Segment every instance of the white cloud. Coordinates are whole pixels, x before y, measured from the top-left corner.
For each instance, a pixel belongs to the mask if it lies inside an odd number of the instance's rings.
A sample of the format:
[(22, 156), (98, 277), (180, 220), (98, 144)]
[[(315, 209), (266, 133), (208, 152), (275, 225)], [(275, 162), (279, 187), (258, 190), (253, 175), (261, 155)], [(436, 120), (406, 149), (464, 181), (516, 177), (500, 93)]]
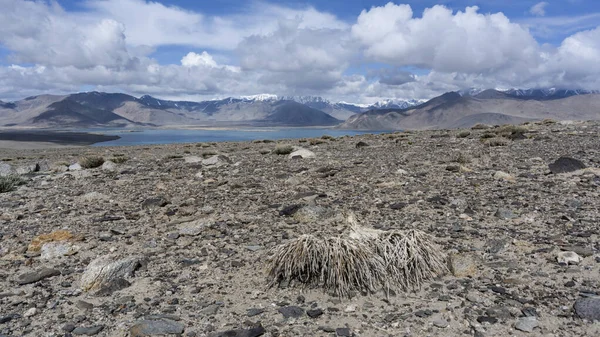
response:
[(195, 52), (190, 52), (181, 59), (181, 64), (186, 67), (202, 66), (213, 67), (213, 68), (218, 67), (216, 62), (211, 55), (204, 51), (200, 54), (194, 53)]
[(536, 4), (531, 7), (529, 12), (533, 15), (538, 16), (545, 16), (546, 13), (545, 8), (549, 5), (548, 2), (543, 1)]
[(426, 9), (421, 18), (414, 17), (410, 6), (389, 3), (383, 7), (375, 7), (361, 13), (356, 24), (352, 28), (352, 33), (366, 48), (365, 55), (375, 61), (401, 66), (414, 66), (448, 72), (456, 71), (469, 73), (490, 72), (503, 68), (516, 66), (529, 67), (537, 61), (537, 43), (525, 28), (513, 23), (502, 13), (490, 14), (480, 14), (477, 7), (467, 7), (465, 11), (453, 13), (450, 9), (439, 5)]

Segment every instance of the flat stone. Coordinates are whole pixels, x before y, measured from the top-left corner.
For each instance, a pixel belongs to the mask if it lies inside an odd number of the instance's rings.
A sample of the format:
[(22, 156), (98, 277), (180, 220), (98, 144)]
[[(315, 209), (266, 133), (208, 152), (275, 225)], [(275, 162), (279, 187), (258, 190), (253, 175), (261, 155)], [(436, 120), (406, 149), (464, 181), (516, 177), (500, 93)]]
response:
[(580, 161), (576, 159), (568, 157), (560, 157), (553, 163), (549, 164), (549, 168), (552, 173), (555, 174), (563, 173), (567, 173), (575, 171), (586, 168), (586, 166)]
[(263, 246), (257, 246), (259, 245), (254, 246), (255, 245), (251, 246), (245, 246), (246, 249), (251, 251), (253, 252), (263, 249)]
[(570, 264), (578, 264), (582, 259), (578, 254), (572, 251), (562, 251), (557, 254), (557, 259), (558, 263), (567, 265)]
[(336, 332), (336, 336), (345, 337), (351, 337), (352, 335), (352, 334), (349, 328), (337, 328), (335, 332)]
[(198, 163), (203, 161), (203, 158), (196, 156), (188, 156), (184, 157), (184, 162), (187, 163)]
[(262, 325), (258, 325), (249, 329), (241, 329), (231, 330), (220, 332), (216, 332), (208, 334), (207, 337), (255, 337), (262, 336), (266, 331)]
[(511, 219), (516, 218), (516, 216), (511, 210), (504, 208), (498, 208), (495, 214), (496, 217), (504, 220), (508, 220)]
[(460, 253), (458, 254), (450, 254), (448, 261), (450, 270), (454, 276), (459, 277), (472, 277), (476, 275), (478, 271), (480, 258), (473, 253)]
[(178, 225), (178, 231), (179, 235), (196, 236), (200, 235), (205, 229), (211, 225), (209, 221), (202, 219), (203, 220), (198, 220), (182, 223)]
[(34, 283), (47, 278), (59, 275), (62, 273), (59, 270), (45, 267), (41, 267), (41, 268), (36, 270), (32, 272), (28, 272), (20, 275), (17, 278), (17, 283), (20, 285), (24, 285)]
[(178, 334), (182, 334), (184, 330), (185, 326), (183, 324), (173, 320), (167, 319), (161, 319), (157, 320), (144, 320), (136, 322), (129, 330), (131, 337), (153, 336), (158, 335)]
[(42, 245), (41, 250), (41, 254), (40, 258), (42, 259), (49, 260), (65, 256), (70, 256), (75, 254), (79, 251), (80, 247), (75, 245), (70, 242), (49, 242)]
[(97, 326), (83, 327), (78, 327), (74, 329), (71, 333), (74, 335), (85, 335), (90, 336), (95, 335), (99, 333), (104, 329), (104, 325), (95, 325)]
[(537, 321), (536, 317), (520, 317), (515, 324), (515, 329), (526, 332), (533, 332), (534, 328), (538, 327), (539, 325), (538, 321)]
[(585, 319), (592, 321), (600, 321), (600, 297), (588, 297), (586, 298), (581, 298), (576, 301), (574, 305), (575, 312), (580, 318)]
[(449, 322), (442, 318), (439, 318), (432, 321), (433, 325), (439, 328), (445, 328), (449, 326)]
[(265, 310), (261, 308), (249, 308), (251, 309), (247, 309), (247, 314), (245, 314), (249, 317), (251, 317), (259, 315), (265, 312)]
[(76, 164), (73, 164), (69, 166), (68, 167), (68, 171), (77, 171), (82, 170), (82, 168), (80, 164), (78, 163), (74, 163)]
[(153, 198), (148, 198), (143, 201), (142, 203), (142, 207), (145, 208), (151, 209), (156, 208), (160, 208), (166, 206), (170, 202), (163, 197), (151, 197)]
[(211, 304), (204, 308), (199, 311), (201, 315), (211, 316), (217, 314), (221, 306), (217, 304)]
[(215, 155), (211, 157), (210, 157), (201, 161), (202, 165), (212, 167), (220, 167), (226, 165), (233, 163), (232, 162), (229, 158), (223, 155)]
[(496, 171), (494, 174), (494, 179), (499, 180), (507, 181), (510, 182), (514, 182), (515, 180), (514, 176), (502, 171)]
[(565, 246), (561, 247), (561, 250), (568, 251), (572, 251), (582, 257), (588, 257), (594, 255), (594, 253), (593, 249), (585, 247), (577, 246)]
[(305, 149), (301, 148), (303, 149), (298, 149), (294, 151), (288, 155), (288, 158), (292, 159), (293, 158), (299, 158), (297, 157), (304, 159), (310, 158), (314, 158), (316, 157), (315, 153), (309, 150)]
[(285, 306), (287, 307), (282, 307), (277, 310), (285, 317), (283, 318), (298, 318), (304, 315), (305, 311), (301, 308), (296, 306)]

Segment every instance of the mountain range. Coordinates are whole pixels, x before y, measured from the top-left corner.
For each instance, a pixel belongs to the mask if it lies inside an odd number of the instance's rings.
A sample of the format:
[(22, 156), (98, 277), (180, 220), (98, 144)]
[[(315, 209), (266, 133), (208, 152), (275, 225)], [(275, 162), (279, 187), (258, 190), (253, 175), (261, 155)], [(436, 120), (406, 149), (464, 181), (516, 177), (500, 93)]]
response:
[(411, 100), (385, 100), (369, 105), (341, 102), (333, 103), (319, 96), (279, 96), (267, 94), (197, 102), (164, 100), (145, 95), (139, 98), (120, 93), (86, 92), (67, 95), (40, 95), (13, 102), (0, 102), (0, 127), (59, 127), (63, 128), (100, 127), (136, 127), (199, 125), (206, 126), (233, 125), (264, 126), (335, 126), (353, 129), (414, 129), (467, 127), (477, 123), (500, 124), (547, 118), (566, 119), (600, 119), (600, 92), (563, 89), (534, 89), (486, 90), (470, 89), (464, 91), (447, 93), (427, 101)]
[(469, 127), (479, 123), (490, 124), (516, 124), (532, 120), (552, 119), (561, 120), (595, 120), (600, 119), (600, 93), (588, 91), (568, 90), (512, 90), (502, 91), (489, 89), (484, 91), (456, 92), (450, 92), (434, 98), (420, 105), (404, 109), (372, 110), (352, 116), (337, 127), (349, 129), (382, 130), (427, 129), (445, 129)]

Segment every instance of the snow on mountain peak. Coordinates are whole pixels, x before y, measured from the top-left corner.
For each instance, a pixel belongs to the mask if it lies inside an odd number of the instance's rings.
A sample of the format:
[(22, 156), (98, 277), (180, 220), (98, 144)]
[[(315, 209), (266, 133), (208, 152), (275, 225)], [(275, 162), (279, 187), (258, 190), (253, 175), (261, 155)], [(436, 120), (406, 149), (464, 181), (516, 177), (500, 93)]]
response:
[(258, 94), (256, 95), (242, 96), (241, 99), (251, 101), (273, 101), (278, 100), (278, 96), (273, 94)]

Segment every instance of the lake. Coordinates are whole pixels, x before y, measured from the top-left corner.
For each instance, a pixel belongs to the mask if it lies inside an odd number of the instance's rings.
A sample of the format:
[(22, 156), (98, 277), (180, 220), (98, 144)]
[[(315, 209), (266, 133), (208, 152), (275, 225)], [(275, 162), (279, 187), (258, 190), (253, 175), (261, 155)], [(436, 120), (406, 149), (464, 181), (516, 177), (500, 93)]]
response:
[(241, 141), (248, 141), (266, 139), (272, 140), (285, 139), (312, 138), (319, 137), (326, 135), (337, 137), (347, 135), (354, 135), (370, 133), (383, 133), (380, 131), (367, 131), (345, 130), (321, 128), (245, 128), (243, 129), (158, 129), (136, 130), (135, 131), (119, 129), (93, 129), (77, 130), (87, 132), (100, 133), (108, 135), (116, 135), (122, 137), (117, 140), (98, 143), (91, 145), (96, 147), (107, 146), (124, 146), (158, 144), (212, 142)]

